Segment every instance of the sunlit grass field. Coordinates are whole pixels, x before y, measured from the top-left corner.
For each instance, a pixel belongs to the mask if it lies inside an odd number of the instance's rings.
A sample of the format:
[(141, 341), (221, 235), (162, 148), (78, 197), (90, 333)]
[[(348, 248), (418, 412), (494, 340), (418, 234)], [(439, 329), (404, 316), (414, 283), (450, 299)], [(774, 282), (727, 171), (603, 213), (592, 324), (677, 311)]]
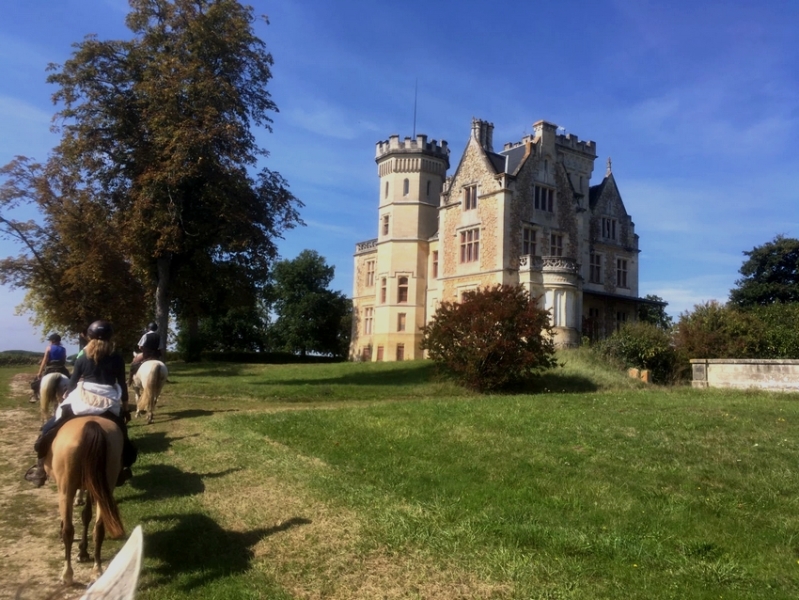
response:
[[(561, 353), (562, 367), (545, 375), (522, 394), (483, 396), (465, 391), (436, 375), (430, 363), (283, 365), (174, 364), (153, 426), (132, 422), (131, 435), (141, 450), (133, 481), (116, 491), (127, 528), (143, 524), (146, 554), (138, 598), (303, 598), (766, 599), (799, 597), (799, 395), (649, 387), (595, 362), (586, 352)], [(1, 401), (4, 409), (23, 404), (11, 398)], [(121, 542), (107, 542), (109, 556)], [(0, 369), (3, 380), (14, 370)]]

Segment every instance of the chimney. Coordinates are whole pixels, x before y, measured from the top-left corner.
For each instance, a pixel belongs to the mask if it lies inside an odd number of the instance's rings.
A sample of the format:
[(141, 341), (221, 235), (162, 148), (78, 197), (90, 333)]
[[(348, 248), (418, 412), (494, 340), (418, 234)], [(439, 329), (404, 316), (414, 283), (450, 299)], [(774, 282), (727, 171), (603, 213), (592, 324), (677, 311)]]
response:
[(478, 142), (483, 149), (488, 152), (493, 152), (493, 124), (479, 119), (473, 118), (472, 123), (472, 135)]

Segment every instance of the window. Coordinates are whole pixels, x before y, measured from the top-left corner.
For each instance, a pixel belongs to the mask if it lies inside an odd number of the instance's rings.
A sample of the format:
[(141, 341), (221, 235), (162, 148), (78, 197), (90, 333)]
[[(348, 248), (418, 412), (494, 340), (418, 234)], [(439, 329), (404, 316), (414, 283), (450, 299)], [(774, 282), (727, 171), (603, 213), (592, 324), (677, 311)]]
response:
[(387, 181), (385, 182), (385, 186), (384, 197), (387, 198), (388, 198), (389, 192), (389, 182)]
[(400, 332), (405, 331), (406, 327), (406, 313), (398, 313), (397, 326), (397, 331)]
[(438, 275), (438, 265), (439, 255), (438, 251), (433, 251), (432, 256), (432, 277), (437, 279)]
[(388, 235), (389, 231), (389, 227), (390, 217), (389, 215), (383, 215), (382, 220), (382, 235)]
[(362, 348), (362, 353), (361, 357), (362, 361), (367, 362), (371, 361), (371, 353), (372, 349), (371, 345), (369, 345)]
[(616, 219), (602, 217), (602, 238), (614, 240), (616, 239), (616, 226), (617, 222)]
[(529, 227), (523, 227), (522, 234), (522, 255), (527, 255), (534, 256), (536, 253), (536, 231)]
[(372, 334), (373, 328), (374, 307), (366, 307), (364, 310), (364, 327), (363, 329), (364, 335), (368, 335)]
[(551, 234), (550, 238), (550, 256), (563, 256), (563, 236), (559, 234)]
[(386, 277), (381, 279), (380, 301), (382, 304), (386, 303), (387, 297), (387, 281)]
[(408, 196), (409, 192), (409, 179), (405, 178), (403, 182), (403, 196)]
[(626, 288), (628, 287), (627, 282), (627, 260), (623, 259), (617, 259), (617, 287)]
[(366, 262), (366, 276), (365, 287), (374, 287), (375, 279), (375, 260), (370, 260)]
[(377, 351), (377, 355), (376, 359), (379, 363), (383, 361), (384, 353), (384, 347), (382, 346), (378, 346)]
[(396, 360), (399, 361), (403, 361), (404, 359), (404, 344), (397, 344), (396, 349)]
[(627, 320), (627, 313), (625, 312), (617, 312), (616, 317), (616, 321), (617, 331)]
[(590, 263), (589, 282), (594, 283), (602, 283), (601, 272), (601, 263), (602, 259), (601, 255), (594, 253), (590, 253)]
[(426, 196), (429, 198), (431, 194), (431, 186), (432, 182), (431, 180), (427, 180), (426, 187)]
[(407, 303), (408, 299), (408, 277), (399, 277), (398, 280), (398, 292), (397, 299), (398, 303)]
[(536, 185), (534, 185), (534, 208), (540, 210), (549, 212), (553, 212), (554, 200), (554, 189)]
[(471, 210), (477, 208), (477, 188), (476, 184), (471, 186), (467, 186), (463, 188), (464, 195), (463, 198), (463, 210)]
[(479, 257), (479, 240), (480, 232), (479, 228), (469, 229), (470, 230), (461, 231), (460, 235), (461, 263), (472, 262), (478, 261)]
[(589, 319), (595, 320), (599, 320), (600, 314), (600, 312), (598, 308), (589, 308)]

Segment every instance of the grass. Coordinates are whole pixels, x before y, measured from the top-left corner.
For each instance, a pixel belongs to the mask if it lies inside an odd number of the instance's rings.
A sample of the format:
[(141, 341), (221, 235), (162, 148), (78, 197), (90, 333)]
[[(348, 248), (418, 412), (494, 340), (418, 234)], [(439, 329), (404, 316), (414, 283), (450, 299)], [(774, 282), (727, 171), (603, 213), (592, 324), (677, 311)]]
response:
[[(478, 396), (437, 378), (428, 363), (293, 365), (174, 364), (154, 426), (132, 422), (131, 434), (141, 450), (134, 479), (117, 493), (126, 524), (143, 523), (146, 556), (139, 598), (355, 598), (718, 599), (796, 598), (799, 594), (799, 480), (795, 466), (799, 441), (799, 395), (649, 387), (603, 367), (584, 352), (561, 353), (562, 369), (544, 375), (526, 394)], [(107, 555), (122, 544), (109, 542)]]

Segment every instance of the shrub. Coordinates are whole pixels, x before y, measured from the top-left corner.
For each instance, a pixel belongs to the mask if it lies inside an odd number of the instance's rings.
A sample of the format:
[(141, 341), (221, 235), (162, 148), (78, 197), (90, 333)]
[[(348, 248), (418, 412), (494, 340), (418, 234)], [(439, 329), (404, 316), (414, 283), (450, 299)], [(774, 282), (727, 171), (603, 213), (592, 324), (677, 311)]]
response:
[(751, 313), (763, 323), (765, 331), (765, 342), (767, 355), (762, 358), (799, 359), (799, 303), (777, 303), (751, 309)]
[(693, 312), (681, 314), (676, 328), (675, 341), (679, 353), (684, 359), (699, 358), (769, 358), (768, 345), (766, 341), (766, 326), (753, 312), (743, 311), (712, 301), (701, 305), (696, 305)]
[(538, 306), (521, 287), (498, 286), (465, 293), (462, 302), (442, 302), (432, 320), (423, 330), (422, 346), (439, 368), (452, 374), (467, 387), (480, 391), (499, 390), (522, 382), (536, 372), (557, 365), (548, 314)]
[(676, 351), (672, 344), (671, 334), (657, 325), (645, 322), (627, 323), (608, 338), (598, 343), (595, 347), (598, 353), (608, 360), (622, 364), (626, 367), (633, 367), (649, 370), (654, 381), (661, 383), (671, 383), (677, 378), (678, 370), (678, 360)]

